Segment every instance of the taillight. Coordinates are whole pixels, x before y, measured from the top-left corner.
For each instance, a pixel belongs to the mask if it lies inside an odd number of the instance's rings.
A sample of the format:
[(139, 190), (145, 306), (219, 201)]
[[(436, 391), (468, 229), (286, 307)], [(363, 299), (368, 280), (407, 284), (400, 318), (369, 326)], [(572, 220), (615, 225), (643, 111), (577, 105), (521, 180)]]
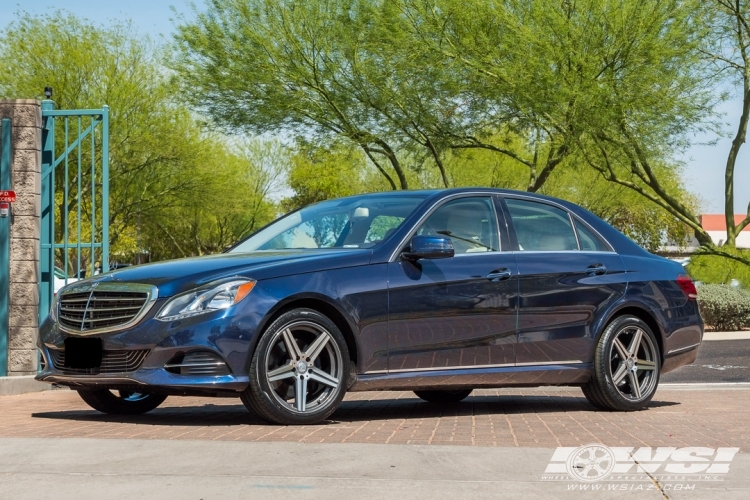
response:
[(698, 293), (695, 285), (692, 279), (688, 275), (682, 274), (677, 277), (677, 283), (686, 295), (688, 299), (693, 300), (697, 299)]

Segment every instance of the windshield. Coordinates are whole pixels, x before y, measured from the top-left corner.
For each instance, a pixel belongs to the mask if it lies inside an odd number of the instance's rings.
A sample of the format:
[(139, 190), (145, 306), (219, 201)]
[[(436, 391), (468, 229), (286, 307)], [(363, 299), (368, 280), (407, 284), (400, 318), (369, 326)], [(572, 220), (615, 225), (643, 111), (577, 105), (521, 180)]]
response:
[(426, 198), (427, 194), (411, 193), (407, 195), (396, 195), (392, 193), (366, 195), (326, 201), (302, 209), (279, 219), (231, 249), (229, 253), (242, 253), (255, 251), (289, 249), (360, 248), (370, 248), (382, 241), (398, 228), (414, 209)]

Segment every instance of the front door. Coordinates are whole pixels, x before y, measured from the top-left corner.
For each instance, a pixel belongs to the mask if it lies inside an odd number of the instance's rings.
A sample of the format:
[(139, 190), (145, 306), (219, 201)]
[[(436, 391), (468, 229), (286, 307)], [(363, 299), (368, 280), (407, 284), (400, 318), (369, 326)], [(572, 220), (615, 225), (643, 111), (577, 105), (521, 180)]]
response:
[(498, 221), (493, 196), (473, 196), (451, 200), (436, 209), (419, 228), (416, 234), (450, 236), (456, 252), (455, 257), (431, 260), (423, 259), (416, 261), (399, 260), (388, 264), (389, 298), (389, 372), (431, 370), (446, 368), (513, 365), (515, 358), (517, 308), (517, 272), (514, 254), (501, 246), (502, 235), (498, 229)]

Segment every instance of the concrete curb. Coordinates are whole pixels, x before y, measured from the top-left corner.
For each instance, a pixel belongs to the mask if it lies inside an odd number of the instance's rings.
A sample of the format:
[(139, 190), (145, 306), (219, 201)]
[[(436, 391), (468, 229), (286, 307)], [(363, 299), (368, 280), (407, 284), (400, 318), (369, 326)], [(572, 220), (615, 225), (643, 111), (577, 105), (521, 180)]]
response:
[(24, 394), (34, 392), (39, 392), (53, 389), (52, 385), (34, 380), (34, 375), (28, 376), (20, 376), (0, 377), (0, 396)]
[(750, 331), (722, 332), (707, 331), (709, 332), (704, 332), (703, 341), (714, 341), (737, 340), (746, 340), (750, 339)]

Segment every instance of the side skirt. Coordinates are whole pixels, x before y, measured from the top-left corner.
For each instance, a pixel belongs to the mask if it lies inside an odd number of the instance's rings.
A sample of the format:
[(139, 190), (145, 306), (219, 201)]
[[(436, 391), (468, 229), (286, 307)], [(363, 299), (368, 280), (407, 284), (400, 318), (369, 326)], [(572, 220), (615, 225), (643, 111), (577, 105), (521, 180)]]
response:
[(357, 380), (350, 391), (396, 390), (483, 388), (495, 388), (519, 386), (529, 387), (551, 385), (580, 385), (586, 383), (593, 373), (593, 365), (589, 363), (567, 363), (559, 364), (466, 368), (452, 368), (440, 370), (430, 369), (431, 370), (386, 373), (368, 373), (357, 375)]

